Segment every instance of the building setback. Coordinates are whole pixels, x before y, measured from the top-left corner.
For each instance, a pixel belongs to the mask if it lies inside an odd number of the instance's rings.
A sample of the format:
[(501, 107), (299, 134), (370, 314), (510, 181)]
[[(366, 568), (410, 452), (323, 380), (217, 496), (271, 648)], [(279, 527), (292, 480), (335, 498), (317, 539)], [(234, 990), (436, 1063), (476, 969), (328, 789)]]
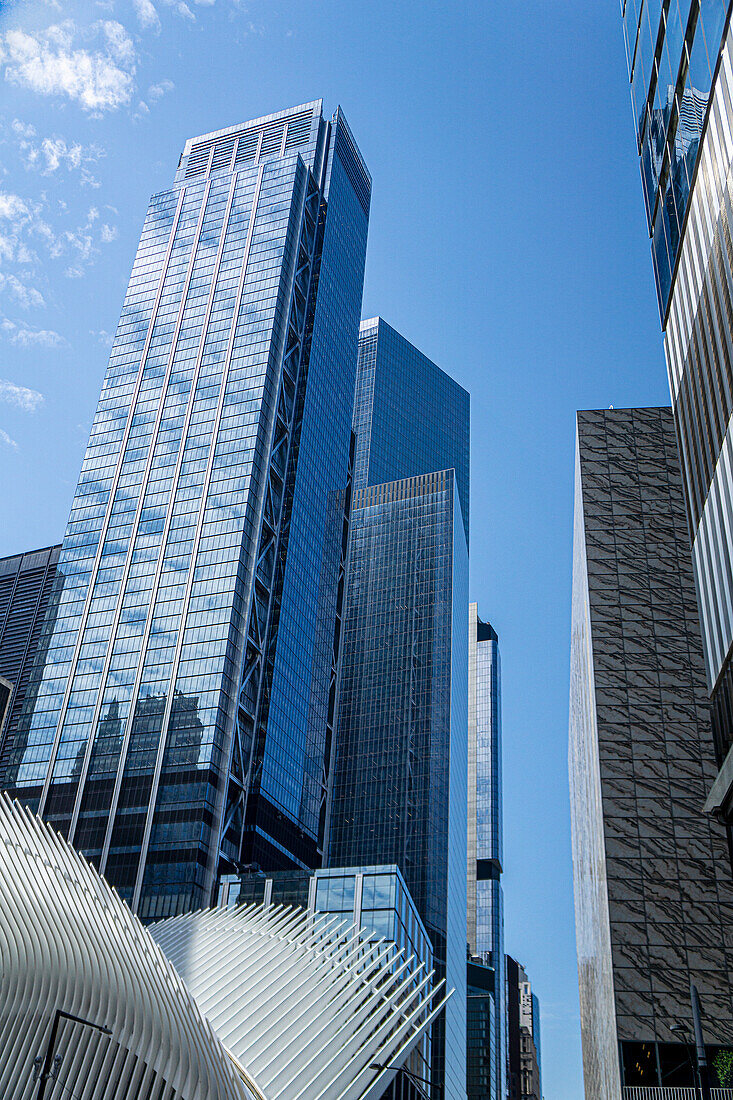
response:
[[(733, 40), (730, 0), (661, 4), (657, 0), (623, 1), (622, 8), (641, 169), (672, 400), (680, 448), (682, 476), (699, 606), (707, 686), (711, 695), (716, 763), (721, 769), (733, 744), (733, 384)], [(733, 754), (707, 808), (733, 821)]]
[(576, 923), (585, 1090), (588, 1100), (617, 1100), (620, 1086), (691, 1086), (689, 1051), (680, 1040), (691, 1035), (690, 979), (697, 984), (702, 1002), (704, 1035), (714, 1061), (718, 1047), (733, 1046), (733, 1005), (731, 1001), (733, 895), (725, 831), (701, 811), (715, 771), (702, 651), (673, 416), (669, 408), (579, 412), (577, 422), (569, 754)]
[(59, 559), (63, 587), (33, 713), (27, 716), (26, 748), (12, 789), (87, 855), (145, 920), (209, 904), (218, 871), (242, 860), (273, 867), (317, 866), (322, 857), (351, 444), (351, 422), (371, 181), (341, 111), (326, 122), (319, 101), (187, 141), (172, 187), (151, 199)]
[[(477, 604), (471, 603), (469, 608), (468, 691), (468, 869), (467, 940), (470, 952), (469, 979), (477, 989), (491, 985), (490, 995), (494, 1001), (493, 1012), (487, 1013), (479, 992), (469, 993), (467, 1025), (472, 1036), (469, 1051), (467, 1087), (469, 1098), (503, 1100), (506, 1093), (506, 1024), (504, 952), (504, 916), (502, 883), (503, 839), (501, 736), (501, 671), (498, 636), (493, 628), (479, 618)], [(475, 965), (479, 959), (494, 972), (493, 979), (481, 978)], [(483, 1035), (483, 1054), (479, 1050), (480, 1018), (488, 1028)], [(485, 1066), (491, 1064), (490, 1080), (486, 1080)]]
[(22, 757), (24, 746), (16, 737), (18, 723), (35, 659), (40, 650), (40, 660), (47, 646), (49, 631), (53, 624), (53, 610), (49, 623), (44, 630), (44, 621), (51, 597), (60, 549), (57, 545), (0, 559), (0, 681), (5, 681), (5, 688), (0, 684), (0, 787), (13, 785), (16, 765)]
[(397, 865), (432, 940), (436, 969), (456, 991), (433, 1030), (433, 1086), (455, 1100), (465, 1096), (466, 1028), (466, 828), (468, 585), (467, 571), (469, 396), (459, 385), (380, 319), (362, 322), (353, 427), (356, 439), (345, 623), (337, 723), (337, 745), (329, 819), (329, 866)]

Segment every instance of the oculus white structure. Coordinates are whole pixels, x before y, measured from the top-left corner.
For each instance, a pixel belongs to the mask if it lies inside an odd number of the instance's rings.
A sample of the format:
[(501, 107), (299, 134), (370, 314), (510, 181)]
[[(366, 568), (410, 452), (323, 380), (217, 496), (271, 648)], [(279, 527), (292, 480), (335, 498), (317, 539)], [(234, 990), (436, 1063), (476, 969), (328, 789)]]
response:
[[(361, 931), (303, 911), (254, 907), (195, 913), (146, 929), (107, 883), (72, 847), (31, 813), (2, 796), (0, 802), (0, 1095), (6, 1100), (30, 1100), (45, 1090), (46, 1100), (72, 1095), (78, 1100), (175, 1100), (369, 1100), (382, 1092), (445, 1002), (441, 988), (390, 943), (369, 941)], [(49, 1043), (60, 1012), (63, 1016), (52, 1047)]]

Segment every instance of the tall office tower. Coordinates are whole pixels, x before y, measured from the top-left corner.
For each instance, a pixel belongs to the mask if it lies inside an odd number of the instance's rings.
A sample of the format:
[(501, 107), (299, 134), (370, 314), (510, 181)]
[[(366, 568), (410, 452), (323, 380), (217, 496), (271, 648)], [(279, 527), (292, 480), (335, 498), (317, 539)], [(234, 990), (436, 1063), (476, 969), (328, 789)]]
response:
[(431, 938), (437, 970), (456, 991), (433, 1031), (433, 1085), (456, 1100), (465, 1098), (466, 918), (466, 828), (468, 588), (467, 568), (469, 396), (462, 388), (381, 320), (362, 323), (354, 418), (356, 441), (346, 611), (337, 726), (338, 736), (330, 814), (329, 865), (338, 867), (396, 863)]
[[(683, 482), (693, 554), (708, 689), (712, 697), (716, 758), (720, 768), (733, 744), (733, 372), (733, 50), (729, 0), (671, 0), (623, 0), (622, 5), (641, 170), (673, 406), (681, 455)], [(724, 814), (733, 795), (733, 757), (710, 808)]]
[(523, 966), (510, 956), (506, 956), (506, 990), (508, 1049), (507, 1097), (511, 1100), (542, 1100), (541, 1071), (540, 1021), (539, 1000), (532, 990), (531, 984)]
[(13, 785), (17, 763), (23, 753), (23, 740), (17, 738), (18, 723), (35, 659), (43, 660), (43, 647), (39, 650), (42, 629), (56, 572), (60, 549), (58, 545), (0, 559), (0, 679), (5, 681), (5, 688), (0, 687), (0, 787)]
[(646, 1087), (691, 1086), (693, 1049), (683, 1044), (691, 1035), (690, 980), (694, 980), (702, 997), (704, 1038), (711, 1047), (733, 1047), (733, 949), (731, 945), (733, 894), (724, 829), (701, 811), (714, 771), (704, 668), (673, 415), (669, 408), (579, 412), (577, 420), (569, 752), (576, 926), (585, 1089), (588, 1100), (618, 1100), (621, 1087), (638, 1087), (637, 1100), (643, 1100)]
[(498, 637), (493, 628), (479, 618), (477, 603), (469, 604), (468, 692), (468, 873), (467, 940), (471, 956), (494, 969), (493, 994), (496, 1010), (489, 1016), (482, 1011), (479, 998), (468, 1001), (469, 1027), (472, 1008), (481, 1012), (487, 1023), (494, 1026), (485, 1035), (486, 1056), (492, 1067), (493, 1079), (487, 1089), (480, 1080), (472, 1081), (469, 1073), (468, 1096), (504, 1098), (506, 1093), (506, 1053), (503, 891), (501, 881), (503, 855), (502, 850), (501, 697), (501, 676)]
[(358, 334), (371, 182), (340, 109), (327, 123), (318, 101), (187, 141), (172, 188), (151, 199), (57, 568), (64, 585), (14, 790), (91, 858), (145, 920), (208, 904), (219, 866), (253, 860), (270, 867), (317, 866), (321, 858), (330, 749), (329, 712), (335, 661)]

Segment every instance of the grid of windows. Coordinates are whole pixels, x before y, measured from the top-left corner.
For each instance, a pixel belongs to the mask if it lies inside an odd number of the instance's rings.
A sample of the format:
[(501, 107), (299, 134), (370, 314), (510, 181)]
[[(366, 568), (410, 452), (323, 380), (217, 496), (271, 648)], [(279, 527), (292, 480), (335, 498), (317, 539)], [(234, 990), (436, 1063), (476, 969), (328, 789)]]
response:
[(438, 970), (457, 991), (446, 1012), (445, 1031), (441, 1020), (436, 1025), (434, 1080), (445, 1081), (449, 1096), (465, 1090), (465, 1009), (458, 1006), (465, 990), (465, 851), (467, 635), (467, 557), (463, 524), (453, 470), (357, 490), (354, 495), (345, 634), (339, 708), (337, 753), (330, 820), (330, 866), (343, 866), (392, 861), (399, 866), (432, 941)]
[[(245, 792), (249, 817), (258, 825), (261, 789), (268, 784), (290, 813), (291, 832), (317, 834), (304, 775), (323, 742), (307, 751), (307, 731), (327, 706), (330, 667), (315, 666), (313, 617), (323, 611), (317, 587), (307, 591), (308, 611), (300, 621), (287, 578), (303, 564), (289, 565), (287, 536), (291, 529), (309, 540), (312, 569), (324, 590), (336, 591), (339, 571), (329, 550), (325, 506), (302, 518), (310, 503), (344, 489), (348, 472), (351, 408), (367, 218), (339, 166), (330, 165), (330, 190), (312, 172), (328, 136), (316, 103), (313, 129), (321, 142), (252, 163), (188, 180), (151, 199), (58, 563), (62, 585), (54, 623), (46, 622), (45, 663), (35, 689), (36, 703), (22, 717), (24, 748), (13, 788), (88, 855), (147, 920), (207, 903), (227, 822), (229, 857), (240, 854)], [(260, 650), (255, 739), (237, 718), (241, 675), (254, 643)], [(262, 771), (268, 745), (288, 783)], [(289, 739), (279, 736), (287, 721), (273, 704), (280, 690), (287, 702)], [(279, 843), (285, 858), (297, 862), (285, 827)]]
[(384, 483), (448, 468), (455, 470), (467, 541), (469, 545), (469, 489), (470, 397), (463, 388), (381, 318), (374, 318), (361, 323), (353, 429), (356, 436), (354, 471), (354, 488)]
[(23, 752), (23, 743), (16, 738), (18, 723), (27, 690), (34, 661), (44, 659), (38, 648), (46, 611), (57, 602), (51, 599), (60, 547), (56, 546), (0, 559), (0, 676), (6, 683), (7, 698), (0, 701), (0, 787), (13, 785), (14, 768)]
[[(494, 1072), (490, 1085), (490, 1095), (498, 1100), (506, 1094), (505, 978), (503, 892), (501, 881), (503, 855), (502, 833), (501, 718), (501, 674), (498, 638), (491, 625), (480, 620), (476, 603), (469, 606), (469, 670), (468, 771), (469, 783), (468, 806), (468, 941), (472, 956), (480, 958), (493, 969), (496, 977), (490, 995), (495, 1001), (495, 1023), (490, 1037), (495, 1047), (491, 1060)], [(475, 1087), (482, 1096), (483, 1086), (468, 1079), (469, 1097)]]
[(644, 197), (651, 239), (660, 312), (665, 317), (692, 185), (696, 174), (702, 135), (730, 7), (728, 0), (621, 0), (632, 98), (640, 155)]

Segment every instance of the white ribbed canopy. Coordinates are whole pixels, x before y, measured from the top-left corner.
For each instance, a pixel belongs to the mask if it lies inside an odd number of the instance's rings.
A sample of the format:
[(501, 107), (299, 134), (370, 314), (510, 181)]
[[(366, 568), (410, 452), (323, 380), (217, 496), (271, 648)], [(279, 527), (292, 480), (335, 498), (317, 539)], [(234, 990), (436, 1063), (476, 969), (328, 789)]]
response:
[(45, 1053), (57, 1009), (109, 1030), (109, 1035), (79, 1022), (62, 1021), (54, 1050), (62, 1059), (47, 1087), (46, 1100), (290, 1100), (375, 1100), (444, 1005), (443, 983), (433, 989), (431, 977), (390, 943), (368, 941), (363, 931), (299, 909), (248, 907), (205, 911), (171, 919), (147, 929), (91, 865), (38, 818), (4, 795), (0, 796), (0, 1096), (5, 1100), (33, 1100), (38, 1088), (33, 1062)]
[(214, 909), (172, 918), (150, 927), (151, 934), (179, 972), (220, 1038), (267, 1100), (366, 1100), (381, 1094), (443, 1004), (443, 981), (434, 990), (431, 977), (414, 958), (406, 959), (393, 943), (371, 941), (353, 925), (296, 908), (245, 906), (227, 909)]

